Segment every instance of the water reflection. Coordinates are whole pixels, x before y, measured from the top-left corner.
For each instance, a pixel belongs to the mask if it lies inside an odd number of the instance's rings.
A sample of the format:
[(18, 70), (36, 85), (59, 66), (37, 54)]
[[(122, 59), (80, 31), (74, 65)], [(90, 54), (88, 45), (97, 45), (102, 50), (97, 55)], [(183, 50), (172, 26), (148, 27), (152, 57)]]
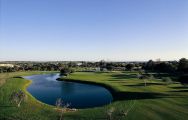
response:
[[(75, 87), (74, 83), (70, 82), (62, 82), (60, 83), (61, 87), (61, 93), (63, 94), (67, 93), (68, 94), (72, 93), (76, 90), (74, 90), (74, 85)], [(62, 86), (67, 86), (65, 87)]]

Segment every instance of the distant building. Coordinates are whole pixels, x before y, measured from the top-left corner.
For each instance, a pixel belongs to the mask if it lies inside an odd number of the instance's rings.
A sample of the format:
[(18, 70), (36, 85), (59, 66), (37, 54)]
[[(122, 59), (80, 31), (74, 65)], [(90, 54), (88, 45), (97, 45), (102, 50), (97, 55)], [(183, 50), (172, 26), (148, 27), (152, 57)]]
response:
[(14, 65), (12, 64), (0, 64), (0, 67), (14, 67)]
[(83, 64), (81, 63), (77, 63), (77, 66), (81, 66)]

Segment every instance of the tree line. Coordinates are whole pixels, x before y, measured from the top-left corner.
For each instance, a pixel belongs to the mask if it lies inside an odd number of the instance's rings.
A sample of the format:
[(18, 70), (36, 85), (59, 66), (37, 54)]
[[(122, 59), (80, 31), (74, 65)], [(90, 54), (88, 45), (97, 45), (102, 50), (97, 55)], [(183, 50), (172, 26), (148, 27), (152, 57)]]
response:
[(164, 73), (168, 73), (173, 74), (171, 73), (187, 74), (188, 72), (188, 59), (184, 58), (183, 58), (178, 61), (156, 61), (150, 60), (147, 62), (107, 62), (103, 60), (102, 60), (98, 62), (58, 62), (52, 63), (48, 62), (44, 63), (31, 63), (33, 62), (27, 63), (13, 63), (14, 67), (12, 67), (0, 66), (0, 73), (5, 72), (26, 71), (59, 71), (63, 68), (88, 68), (99, 68), (100, 71), (106, 70), (109, 71), (119, 70), (120, 71), (127, 70), (131, 71), (132, 70), (143, 70), (153, 72)]
[(0, 73), (8, 72), (25, 71), (61, 71), (61, 73), (65, 75), (66, 74), (72, 73), (72, 72), (80, 70), (85, 70), (81, 68), (92, 68), (90, 69), (86, 69), (87, 72), (88, 71), (135, 71), (139, 71), (143, 70), (146, 72), (164, 73), (166, 73), (170, 75), (178, 76), (180, 81), (182, 81), (182, 83), (187, 82), (188, 74), (188, 59), (184, 58), (182, 58), (178, 61), (156, 61), (150, 60), (147, 62), (107, 62), (103, 60), (102, 60), (98, 62), (90, 62), (80, 61), (72, 62), (74, 61), (68, 62), (22, 62), (17, 62), (11, 63), (15, 66), (13, 67), (0, 66)]

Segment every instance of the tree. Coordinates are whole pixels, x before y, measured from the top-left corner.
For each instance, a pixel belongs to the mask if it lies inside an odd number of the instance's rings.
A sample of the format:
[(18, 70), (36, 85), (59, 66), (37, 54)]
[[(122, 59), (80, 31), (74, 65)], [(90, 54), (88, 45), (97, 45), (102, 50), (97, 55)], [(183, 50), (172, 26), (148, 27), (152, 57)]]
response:
[(16, 91), (12, 92), (11, 96), (10, 97), (10, 101), (18, 105), (16, 106), (19, 107), (20, 107), (21, 101), (22, 103), (25, 99), (26, 101), (26, 94), (21, 90), (17, 91), (16, 93)]
[(106, 112), (107, 118), (107, 120), (121, 120), (126, 118), (124, 117), (127, 117), (130, 111), (134, 108), (135, 104), (135, 100), (131, 100), (128, 106), (126, 105), (125, 107), (123, 104), (121, 108), (115, 107), (117, 108), (114, 107), (110, 107), (109, 110), (108, 108)]
[(128, 64), (124, 67), (126, 67), (126, 69), (131, 71), (134, 67), (134, 64)]
[(60, 75), (66, 76), (70, 75), (69, 74), (74, 72), (74, 69), (68, 68), (69, 67), (65, 67), (60, 70)]
[(66, 65), (68, 65), (68, 67), (77, 67), (77, 64), (74, 62), (70, 62)]
[(102, 68), (106, 68), (106, 62), (103, 60), (102, 59), (99, 63), (99, 67)]
[(67, 108), (71, 105), (67, 104), (64, 105), (63, 101), (60, 97), (58, 100), (57, 98), (56, 104), (57, 110), (60, 110), (60, 120), (63, 120), (63, 114), (67, 109)]
[(108, 63), (106, 64), (106, 68), (108, 71), (112, 71), (114, 67), (112, 63)]
[(138, 78), (144, 81), (144, 85), (146, 88), (147, 82), (148, 77), (146, 75), (142, 74), (143, 75), (139, 75)]
[(155, 62), (151, 60), (150, 60), (144, 65), (144, 69), (147, 70), (154, 70), (155, 64)]
[(151, 74), (147, 74), (149, 73), (145, 74), (143, 72), (139, 71), (138, 78), (144, 81), (144, 85), (146, 88), (147, 82), (147, 80), (150, 79), (150, 80), (154, 79), (154, 76)]
[(113, 113), (115, 112), (115, 108), (113, 107), (112, 107), (108, 110), (107, 111), (107, 115), (108, 119), (107, 117), (108, 120), (113, 120)]
[(155, 65), (155, 66), (154, 70), (159, 72), (168, 73), (174, 73), (176, 71), (176, 67), (172, 64), (167, 62), (162, 62), (160, 63)]
[(184, 73), (188, 73), (188, 59), (184, 58), (182, 58), (179, 60), (178, 71)]
[(179, 79), (180, 83), (184, 85), (188, 85), (188, 75), (183, 75), (179, 77)]

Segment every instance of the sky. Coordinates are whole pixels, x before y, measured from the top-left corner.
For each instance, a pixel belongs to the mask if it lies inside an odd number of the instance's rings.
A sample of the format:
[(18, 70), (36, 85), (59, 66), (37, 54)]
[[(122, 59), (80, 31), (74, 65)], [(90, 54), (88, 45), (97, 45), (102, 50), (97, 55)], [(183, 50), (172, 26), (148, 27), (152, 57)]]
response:
[(150, 59), (173, 60), (177, 60), (183, 57), (188, 58), (188, 0), (0, 0), (0, 61), (65, 61), (69, 60), (76, 61), (96, 61), (100, 60), (113, 61), (145, 61)]

